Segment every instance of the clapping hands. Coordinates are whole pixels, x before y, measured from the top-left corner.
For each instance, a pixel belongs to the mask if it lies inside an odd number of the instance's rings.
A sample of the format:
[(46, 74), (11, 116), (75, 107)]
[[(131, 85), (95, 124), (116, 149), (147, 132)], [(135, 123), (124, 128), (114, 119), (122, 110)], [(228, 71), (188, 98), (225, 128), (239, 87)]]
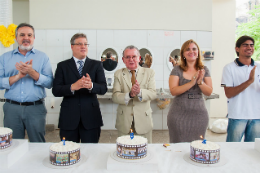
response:
[(92, 81), (88, 73), (86, 73), (86, 76), (81, 76), (83, 77), (71, 85), (71, 90), (78, 90), (83, 88), (90, 89), (92, 88)]

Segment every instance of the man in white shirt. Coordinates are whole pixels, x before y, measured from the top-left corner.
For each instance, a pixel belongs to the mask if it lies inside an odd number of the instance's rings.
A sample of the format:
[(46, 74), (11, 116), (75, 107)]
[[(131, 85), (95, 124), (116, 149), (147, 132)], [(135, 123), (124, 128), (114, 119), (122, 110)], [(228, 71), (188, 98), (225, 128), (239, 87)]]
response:
[(256, 63), (251, 57), (254, 52), (254, 39), (248, 36), (242, 36), (237, 40), (235, 49), (238, 57), (234, 62), (228, 64), (224, 67), (221, 86), (224, 86), (225, 93), (228, 99), (228, 120), (229, 118), (227, 133), (227, 142), (240, 142), (244, 134), (244, 142), (254, 142), (255, 138), (260, 138), (260, 105), (259, 107), (260, 99), (260, 83), (259, 79), (260, 71), (260, 64)]

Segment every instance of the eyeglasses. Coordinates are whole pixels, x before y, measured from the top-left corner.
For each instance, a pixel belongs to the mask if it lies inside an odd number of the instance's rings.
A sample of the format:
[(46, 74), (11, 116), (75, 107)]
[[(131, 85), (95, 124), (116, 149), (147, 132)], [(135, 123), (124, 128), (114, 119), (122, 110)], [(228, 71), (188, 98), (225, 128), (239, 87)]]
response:
[(76, 43), (71, 45), (75, 45), (82, 46), (89, 47), (90, 44), (84, 43), (85, 44), (81, 43)]
[(130, 57), (132, 56), (128, 56), (124, 57), (125, 59), (130, 60), (132, 58), (134, 60), (135, 60), (139, 57), (137, 56), (133, 55), (135, 56)]

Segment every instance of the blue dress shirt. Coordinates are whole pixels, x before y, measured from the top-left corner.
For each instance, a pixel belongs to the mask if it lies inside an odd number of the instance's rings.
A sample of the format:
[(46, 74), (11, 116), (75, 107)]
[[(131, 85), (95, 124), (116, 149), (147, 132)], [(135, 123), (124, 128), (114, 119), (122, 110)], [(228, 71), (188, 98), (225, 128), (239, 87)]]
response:
[[(33, 48), (31, 51), (27, 52), (25, 56), (19, 52), (18, 48), (14, 50), (4, 53), (0, 58), (0, 90), (6, 89), (5, 95), (4, 95), (6, 99), (8, 99), (19, 102), (32, 102), (46, 97), (46, 93), (44, 88), (52, 88), (53, 76), (51, 65), (48, 56), (44, 53), (40, 51)], [(9, 81), (9, 77), (13, 76), (18, 74), (18, 71), (15, 66), (16, 63), (28, 61), (32, 59), (32, 65), (33, 69), (39, 73), (39, 78), (37, 82), (27, 74), (24, 78), (22, 78), (16, 82), (10, 87)]]

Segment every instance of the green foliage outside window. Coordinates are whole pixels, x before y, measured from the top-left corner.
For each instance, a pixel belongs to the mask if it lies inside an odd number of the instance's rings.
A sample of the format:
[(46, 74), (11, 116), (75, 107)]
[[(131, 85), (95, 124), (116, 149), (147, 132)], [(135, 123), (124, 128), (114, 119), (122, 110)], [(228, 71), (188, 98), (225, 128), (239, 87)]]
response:
[(259, 61), (260, 59), (260, 5), (255, 6), (255, 9), (248, 11), (249, 15), (249, 22), (247, 23), (243, 23), (238, 26), (236, 31), (236, 35), (237, 39), (241, 36), (246, 35), (251, 36), (255, 41), (255, 51), (252, 57), (255, 60)]

